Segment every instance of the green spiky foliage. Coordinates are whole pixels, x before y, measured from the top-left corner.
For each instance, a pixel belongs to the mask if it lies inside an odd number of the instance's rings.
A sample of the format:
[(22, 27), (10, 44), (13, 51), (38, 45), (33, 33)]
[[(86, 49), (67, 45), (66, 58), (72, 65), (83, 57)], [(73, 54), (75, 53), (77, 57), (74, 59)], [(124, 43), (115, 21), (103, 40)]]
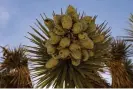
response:
[(3, 81), (3, 85), (0, 87), (7, 88), (30, 88), (32, 87), (29, 73), (28, 66), (28, 59), (26, 55), (26, 50), (24, 48), (20, 46), (19, 48), (10, 49), (10, 48), (1, 47), (3, 50), (3, 63), (2, 61), (0, 70), (1, 74), (1, 78), (0, 79), (2, 84)]
[(112, 78), (112, 87), (115, 88), (127, 88), (132, 87), (132, 83), (129, 78), (128, 74), (124, 65), (124, 60), (125, 60), (130, 56), (131, 52), (130, 47), (131, 45), (128, 44), (122, 40), (118, 39), (117, 40), (113, 40), (113, 42), (111, 44), (111, 49), (110, 51), (111, 55), (111, 59), (108, 65), (109, 65), (110, 71)]
[(125, 41), (133, 42), (133, 14), (131, 14), (129, 20), (129, 28), (125, 29), (128, 35), (126, 36), (121, 36), (123, 37)]
[[(133, 66), (132, 59), (126, 59), (124, 62), (124, 64), (126, 68), (126, 70), (132, 83), (133, 83)], [(132, 87), (133, 87), (133, 86), (132, 85)]]
[(8, 73), (7, 70), (1, 70), (0, 75), (0, 88), (17, 88), (12, 84), (10, 83), (13, 78), (13, 76)]
[(90, 79), (87, 79), (93, 81), (91, 83), (94, 89), (95, 88), (111, 88), (110, 84), (105, 80), (104, 81), (103, 77), (99, 76), (99, 74), (94, 74), (94, 76), (96, 76), (100, 78), (99, 82), (94, 81)]
[(45, 87), (49, 88), (51, 86), (55, 88), (60, 88), (64, 87), (69, 88), (87, 88), (96, 87), (101, 85), (101, 81), (103, 81), (99, 75), (98, 72), (100, 68), (103, 68), (104, 64), (104, 62), (108, 60), (105, 55), (108, 55), (108, 50), (111, 38), (109, 32), (110, 32), (110, 28), (106, 28), (107, 23), (103, 22), (103, 23), (99, 25), (96, 25), (95, 20), (96, 20), (96, 16), (93, 17), (89, 16), (84, 16), (84, 13), (81, 17), (77, 12), (76, 10), (73, 6), (69, 5), (67, 9), (65, 15), (61, 10), (61, 14), (57, 14), (53, 13), (53, 19), (51, 19), (46, 16), (45, 15), (46, 19), (41, 15), (44, 23), (43, 25), (38, 19), (37, 21), (38, 25), (36, 24), (38, 28), (38, 29), (31, 27), (36, 33), (36, 34), (29, 33), (31, 37), (31, 38), (27, 37), (30, 41), (37, 45), (35, 46), (27, 46), (29, 51), (32, 55), (31, 62), (33, 66), (32, 66), (31, 70), (33, 79), (37, 82), (35, 87), (39, 87), (43, 88)]
[(10, 84), (10, 80), (13, 78), (11, 76), (7, 75), (0, 74), (1, 79), (0, 80), (0, 88), (9, 88), (13, 86)]
[[(129, 28), (127, 29), (125, 29), (128, 35), (126, 36), (121, 36), (124, 37), (124, 40), (129, 42), (133, 42), (133, 14), (131, 14), (129, 20)], [(132, 73), (133, 75), (132, 66), (132, 60), (128, 59), (124, 61), (126, 62), (125, 63), (126, 69), (132, 82), (133, 82)]]

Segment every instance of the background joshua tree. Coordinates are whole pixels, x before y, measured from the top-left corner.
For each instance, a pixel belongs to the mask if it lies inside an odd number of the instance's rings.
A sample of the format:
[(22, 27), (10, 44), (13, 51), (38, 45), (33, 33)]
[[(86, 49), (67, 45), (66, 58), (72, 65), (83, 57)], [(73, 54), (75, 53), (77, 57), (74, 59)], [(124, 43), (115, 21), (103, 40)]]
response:
[(108, 65), (110, 69), (109, 68), (112, 78), (112, 87), (115, 88), (127, 88), (132, 87), (132, 83), (129, 78), (129, 74), (127, 72), (126, 68), (124, 64), (126, 62), (124, 62), (131, 54), (130, 46), (132, 45), (129, 45), (125, 42), (122, 40), (114, 40), (111, 44), (111, 51), (110, 49), (111, 55), (111, 59), (109, 63), (108, 64)]
[(129, 20), (130, 21), (129, 26), (131, 26), (127, 29), (125, 29), (128, 34), (127, 36), (121, 36), (124, 37), (125, 40), (131, 42), (133, 42), (133, 14), (131, 14)]
[(33, 54), (31, 59), (32, 67), (31, 65), (32, 76), (35, 81), (37, 81), (36, 85), (39, 87), (44, 88), (42, 87), (47, 87), (47, 88), (51, 86), (56, 88), (57, 87), (75, 88), (74, 87), (82, 88), (97, 87), (103, 85), (102, 87), (106, 87), (105, 83), (100, 82), (104, 81), (97, 72), (102, 68), (104, 67), (104, 62), (109, 60), (108, 59), (105, 55), (108, 55), (110, 41), (111, 39), (109, 34), (110, 30), (110, 28), (106, 28), (106, 26), (105, 22), (100, 25), (95, 25), (96, 16), (93, 17), (89, 16), (84, 16), (84, 14), (80, 16), (77, 12), (75, 8), (69, 5), (67, 9), (65, 15), (61, 9), (61, 14), (62, 15), (53, 13), (53, 20), (45, 16), (46, 18), (45, 20), (41, 14), (41, 16), (45, 24), (45, 26), (39, 21), (37, 19), (38, 26), (37, 24), (35, 25), (39, 28), (38, 29), (31, 27), (36, 33), (37, 34), (28, 33), (30, 34), (32, 38), (30, 38), (26, 37), (37, 46), (27, 46), (30, 53)]
[(23, 87), (27, 88), (25, 87), (29, 88), (32, 87), (32, 86), (29, 73), (28, 66), (28, 59), (26, 55), (26, 50), (22, 47), (12, 49), (3, 47), (1, 47), (3, 50), (3, 62), (1, 62), (0, 72), (1, 72), (0, 80), (1, 84), (1, 89), (2, 87), (7, 88), (25, 88)]
[[(127, 29), (125, 29), (128, 34), (127, 36), (121, 36), (125, 39), (124, 40), (132, 43), (133, 41), (133, 14), (131, 14), (129, 20), (129, 28)], [(128, 59), (124, 61), (125, 63), (125, 65), (127, 72), (128, 73), (131, 80), (133, 83), (133, 77), (132, 79), (133, 73), (133, 68), (132, 59)]]
[(126, 59), (124, 62), (124, 64), (126, 68), (126, 70), (129, 76), (129, 78), (133, 84), (133, 66), (132, 59)]

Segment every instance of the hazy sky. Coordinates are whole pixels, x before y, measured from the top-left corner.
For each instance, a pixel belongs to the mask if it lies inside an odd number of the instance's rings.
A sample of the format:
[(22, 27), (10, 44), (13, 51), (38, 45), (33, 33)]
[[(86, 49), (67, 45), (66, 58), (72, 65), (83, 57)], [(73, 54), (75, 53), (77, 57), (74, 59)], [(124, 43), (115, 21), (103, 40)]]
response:
[(112, 27), (112, 31), (111, 31), (113, 36), (120, 36), (125, 34), (125, 32), (123, 29), (128, 27), (128, 19), (130, 15), (133, 11), (133, 0), (0, 0), (0, 45), (5, 45), (16, 46), (20, 44), (32, 44), (23, 36), (27, 36), (27, 32), (33, 32), (29, 26), (29, 25), (33, 25), (35, 23), (35, 19), (41, 19), (39, 14), (45, 12), (47, 16), (51, 17), (53, 10), (58, 13), (60, 12), (60, 8), (63, 8), (64, 11), (69, 4), (70, 4), (78, 8), (78, 11), (82, 12), (82, 11), (86, 12), (87, 15), (98, 15), (97, 23), (100, 23), (104, 21), (105, 20), (109, 23), (108, 26)]
[(100, 23), (104, 21), (105, 20), (109, 23), (108, 26), (112, 27), (112, 34), (113, 36), (117, 36), (124, 35), (125, 33), (125, 31), (123, 29), (128, 27), (128, 19), (130, 15), (133, 11), (133, 0), (0, 0), (0, 40), (0, 45), (7, 45), (16, 46), (20, 44), (20, 43), (25, 44), (30, 44), (30, 43), (24, 36), (28, 35), (27, 34), (27, 32), (32, 32), (31, 27), (30, 29), (29, 25), (34, 25), (36, 17), (37, 19), (41, 19), (39, 14), (45, 12), (47, 16), (51, 17), (52, 12), (53, 10), (58, 13), (60, 12), (60, 8), (63, 8), (64, 11), (69, 4), (74, 5), (77, 9), (78, 7), (78, 11), (82, 12), (82, 11), (86, 12), (87, 15), (98, 15), (97, 23)]

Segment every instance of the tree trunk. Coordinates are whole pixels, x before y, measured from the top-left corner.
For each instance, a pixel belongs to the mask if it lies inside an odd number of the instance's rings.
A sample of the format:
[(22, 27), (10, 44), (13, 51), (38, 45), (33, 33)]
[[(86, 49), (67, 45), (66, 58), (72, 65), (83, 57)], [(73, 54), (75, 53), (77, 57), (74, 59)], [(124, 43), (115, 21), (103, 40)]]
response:
[(132, 83), (129, 79), (128, 73), (127, 73), (124, 65), (122, 61), (118, 60), (114, 60), (109, 63), (110, 70), (112, 77), (112, 88), (131, 88), (133, 84)]

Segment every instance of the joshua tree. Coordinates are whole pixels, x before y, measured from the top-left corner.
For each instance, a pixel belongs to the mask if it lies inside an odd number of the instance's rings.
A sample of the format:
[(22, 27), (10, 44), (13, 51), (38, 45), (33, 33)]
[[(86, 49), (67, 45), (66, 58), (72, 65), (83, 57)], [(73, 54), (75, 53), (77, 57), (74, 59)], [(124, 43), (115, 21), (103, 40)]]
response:
[(133, 42), (133, 15), (132, 13), (129, 19), (130, 23), (129, 22), (130, 28), (124, 30), (126, 30), (128, 34), (127, 36), (121, 36), (124, 37), (126, 41)]
[(39, 21), (37, 19), (38, 26), (37, 24), (35, 25), (39, 28), (38, 29), (31, 27), (36, 33), (36, 34), (29, 33), (31, 37), (27, 37), (30, 41), (37, 45), (35, 46), (27, 46), (29, 51), (32, 55), (31, 61), (32, 65), (31, 72), (32, 70), (32, 75), (33, 79), (35, 79), (37, 87), (47, 87), (47, 88), (51, 86), (57, 88), (55, 87), (60, 87), (60, 88), (64, 87), (69, 88), (75, 88), (73, 87), (83, 88), (98, 87), (98, 85), (104, 87), (106, 87), (105, 83), (100, 82), (103, 81), (99, 75), (98, 72), (102, 68), (104, 67), (104, 62), (108, 61), (108, 58), (104, 55), (108, 55), (109, 49), (110, 40), (111, 40), (109, 32), (110, 32), (110, 28), (106, 28), (106, 24), (105, 22), (100, 25), (95, 24), (96, 16), (87, 16), (78, 14), (76, 9), (73, 6), (69, 5), (65, 13), (61, 10), (61, 14), (55, 14), (53, 11), (53, 19), (48, 18), (44, 13), (46, 19), (41, 15), (43, 21), (45, 25), (45, 26)]
[(126, 70), (129, 76), (129, 78), (133, 84), (133, 66), (132, 59), (126, 59), (124, 62), (124, 64), (126, 68)]
[(2, 61), (0, 69), (1, 75), (0, 77), (1, 87), (10, 88), (28, 88), (32, 87), (29, 73), (28, 66), (28, 59), (26, 55), (26, 50), (22, 47), (16, 48), (11, 50), (10, 48), (1, 47), (3, 50), (3, 63)]
[[(133, 41), (133, 14), (131, 14), (129, 20), (130, 23), (129, 24), (130, 27), (127, 29), (125, 29), (128, 34), (127, 36), (121, 36), (124, 37), (124, 40), (132, 43)], [(128, 59), (124, 61), (127, 73), (128, 73), (131, 80), (133, 83), (133, 77), (132, 79), (133, 73), (133, 67), (132, 60), (130, 59)]]
[(108, 62), (109, 69), (110, 67), (110, 71), (112, 78), (112, 87), (115, 88), (127, 88), (132, 87), (132, 83), (129, 78), (129, 76), (127, 72), (126, 68), (124, 64), (124, 61), (130, 56), (131, 52), (130, 47), (132, 45), (129, 45), (125, 42), (122, 40), (114, 40), (111, 44), (111, 48), (110, 52), (111, 54), (110, 59), (111, 59), (109, 63)]

